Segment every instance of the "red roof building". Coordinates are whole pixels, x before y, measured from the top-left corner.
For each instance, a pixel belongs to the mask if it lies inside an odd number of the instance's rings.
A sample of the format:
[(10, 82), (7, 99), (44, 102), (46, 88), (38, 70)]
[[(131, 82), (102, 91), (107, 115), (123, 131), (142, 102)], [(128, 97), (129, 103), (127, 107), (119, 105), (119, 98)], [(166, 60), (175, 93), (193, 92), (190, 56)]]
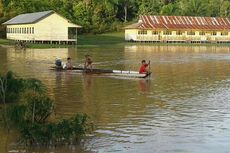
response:
[(131, 41), (188, 41), (207, 41), (226, 42), (230, 42), (230, 21), (228, 18), (214, 17), (203, 17), (181, 16), (159, 16), (141, 15), (138, 22), (131, 25), (125, 27), (126, 31), (126, 40)]

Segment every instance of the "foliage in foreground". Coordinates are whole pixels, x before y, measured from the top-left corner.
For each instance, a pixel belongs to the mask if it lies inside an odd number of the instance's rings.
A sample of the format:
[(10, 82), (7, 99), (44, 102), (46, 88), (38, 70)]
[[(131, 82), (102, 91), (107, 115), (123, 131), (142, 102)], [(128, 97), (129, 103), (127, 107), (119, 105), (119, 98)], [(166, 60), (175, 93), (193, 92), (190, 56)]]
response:
[[(49, 118), (53, 109), (52, 103), (47, 98), (43, 99), (42, 97), (38, 96), (32, 101), (28, 104), (15, 105), (8, 108), (7, 113), (7, 118), (9, 121), (11, 127), (16, 127), (19, 131), (21, 136), (20, 138), (20, 142), (26, 145), (34, 145), (38, 144), (43, 145), (71, 144), (74, 143), (79, 142), (84, 135), (88, 132), (92, 131), (93, 127), (89, 121), (89, 117), (85, 114), (77, 114), (70, 118), (66, 119), (62, 119), (58, 121), (52, 121), (54, 122), (49, 121)], [(35, 99), (38, 99), (44, 102), (39, 105)], [(33, 106), (35, 105), (37, 111), (33, 113)]]
[(44, 93), (46, 89), (45, 87), (40, 80), (34, 79), (27, 79), (17, 78), (15, 74), (13, 72), (9, 71), (4, 75), (0, 75), (0, 102), (4, 102), (8, 103), (11, 102), (15, 102), (19, 101), (21, 94), (29, 90), (32, 90), (39, 93)]
[[(67, 144), (79, 142), (79, 141), (87, 132), (91, 132), (93, 130), (93, 126), (89, 121), (89, 117), (85, 114), (78, 114), (68, 119), (56, 120), (51, 118), (54, 113), (54, 104), (53, 100), (46, 96), (43, 89), (43, 85), (37, 79), (34, 83), (34, 79), (26, 79), (14, 78), (12, 72), (8, 72), (6, 76), (9, 75), (8, 77), (1, 77), (6, 80), (5, 84), (0, 85), (6, 85), (5, 96), (12, 92), (10, 89), (14, 89), (16, 91), (20, 91), (26, 87), (33, 90), (28, 90), (24, 93), (19, 92), (21, 95), (17, 102), (12, 104), (8, 107), (4, 107), (4, 112), (1, 111), (3, 119), (8, 130), (12, 127), (18, 130), (20, 134), (20, 139), (22, 143), (28, 145), (35, 144), (46, 145)], [(8, 82), (14, 82), (14, 88), (10, 88), (10, 86), (8, 90), (8, 85), (13, 85)], [(6, 106), (5, 102), (3, 106)]]
[(25, 124), (19, 128), (22, 137), (21, 142), (23, 142), (23, 144), (38, 144), (47, 145), (68, 144), (72, 144), (80, 141), (82, 137), (83, 136), (88, 132), (87, 123), (88, 118), (87, 115), (83, 114), (78, 114), (68, 119), (63, 119), (58, 122), (48, 122), (43, 124), (35, 123), (31, 123)]

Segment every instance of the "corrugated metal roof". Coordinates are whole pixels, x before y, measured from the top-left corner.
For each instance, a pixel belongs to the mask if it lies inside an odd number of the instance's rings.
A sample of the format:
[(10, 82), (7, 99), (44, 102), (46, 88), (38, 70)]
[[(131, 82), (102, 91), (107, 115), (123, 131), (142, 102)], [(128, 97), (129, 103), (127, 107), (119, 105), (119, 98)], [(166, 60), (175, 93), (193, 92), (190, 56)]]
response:
[(141, 29), (190, 29), (209, 30), (230, 30), (230, 22), (228, 18), (214, 17), (202, 17), (182, 16), (155, 16), (145, 15), (141, 15), (139, 20), (139, 24), (135, 24), (125, 27), (127, 29), (132, 29), (136, 28)]
[(20, 24), (27, 24), (34, 23), (56, 12), (53, 11), (51, 10), (48, 11), (40, 12), (32, 13), (28, 13), (19, 15), (3, 23), (3, 24), (7, 25)]
[(127, 29), (139, 28), (142, 24), (141, 22), (137, 22), (137, 23), (132, 24), (125, 27)]

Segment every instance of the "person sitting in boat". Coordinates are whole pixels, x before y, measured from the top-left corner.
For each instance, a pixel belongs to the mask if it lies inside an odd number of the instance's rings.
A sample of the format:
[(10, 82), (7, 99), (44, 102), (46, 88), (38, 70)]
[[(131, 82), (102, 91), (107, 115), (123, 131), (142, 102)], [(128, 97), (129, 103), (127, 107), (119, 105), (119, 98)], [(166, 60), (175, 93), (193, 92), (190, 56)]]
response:
[(73, 69), (72, 61), (70, 57), (67, 58), (66, 67), (64, 68), (69, 69)]
[(140, 75), (141, 74), (147, 73), (149, 72), (145, 69), (149, 66), (150, 62), (150, 60), (148, 64), (147, 64), (145, 60), (142, 60), (141, 64), (142, 62), (142, 64), (139, 70)]
[(84, 67), (85, 69), (89, 68), (87, 69), (92, 69), (92, 62), (93, 62), (91, 58), (90, 59), (90, 55), (85, 55), (85, 60)]

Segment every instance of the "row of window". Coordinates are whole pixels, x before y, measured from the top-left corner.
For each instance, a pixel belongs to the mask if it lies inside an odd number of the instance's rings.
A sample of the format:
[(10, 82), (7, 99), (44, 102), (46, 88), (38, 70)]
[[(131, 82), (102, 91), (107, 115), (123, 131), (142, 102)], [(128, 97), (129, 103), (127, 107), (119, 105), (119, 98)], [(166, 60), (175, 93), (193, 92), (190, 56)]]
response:
[(13, 33), (28, 34), (34, 34), (34, 27), (24, 27), (22, 28), (7, 28), (7, 33)]
[[(138, 31), (138, 35), (147, 35), (147, 30), (140, 30), (142, 31)], [(172, 35), (172, 31), (163, 31), (163, 35)], [(157, 35), (161, 33), (160, 31), (152, 31), (152, 35)], [(189, 31), (188, 30), (187, 35), (195, 35), (195, 31)], [(182, 31), (176, 31), (176, 35), (182, 35), (183, 34)], [(228, 35), (228, 32), (221, 32), (221, 35), (224, 36)], [(215, 36), (216, 34), (217, 36), (217, 32), (211, 32), (211, 35)], [(205, 35), (206, 33), (202, 31), (203, 32), (199, 32), (199, 35)]]

